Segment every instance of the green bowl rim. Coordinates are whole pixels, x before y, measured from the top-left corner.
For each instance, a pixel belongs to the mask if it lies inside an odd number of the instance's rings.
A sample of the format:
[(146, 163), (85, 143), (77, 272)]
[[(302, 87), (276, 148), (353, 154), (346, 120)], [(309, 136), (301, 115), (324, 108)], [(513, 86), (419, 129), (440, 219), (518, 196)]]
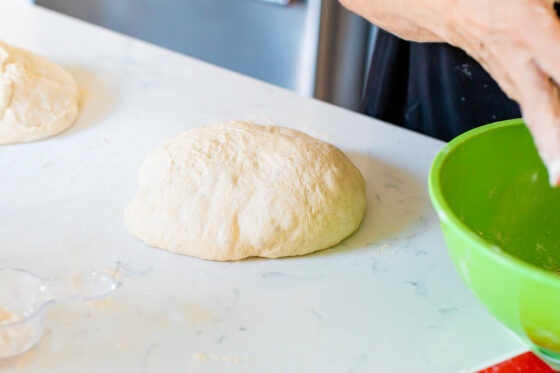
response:
[(432, 202), (440, 220), (444, 220), (450, 222), (453, 227), (466, 240), (475, 243), (472, 248), (512, 269), (520, 269), (524, 275), (543, 281), (553, 286), (560, 288), (560, 278), (559, 276), (534, 265), (526, 262), (502, 250), (492, 250), (492, 245), (487, 242), (472, 230), (455, 215), (450, 207), (445, 200), (441, 192), (440, 178), (439, 177), (441, 169), (449, 154), (456, 150), (460, 145), (481, 134), (506, 127), (514, 126), (525, 125), (523, 119), (511, 119), (482, 126), (469, 131), (457, 137), (447, 144), (439, 153), (434, 160), (431, 167), (429, 177), (429, 192)]

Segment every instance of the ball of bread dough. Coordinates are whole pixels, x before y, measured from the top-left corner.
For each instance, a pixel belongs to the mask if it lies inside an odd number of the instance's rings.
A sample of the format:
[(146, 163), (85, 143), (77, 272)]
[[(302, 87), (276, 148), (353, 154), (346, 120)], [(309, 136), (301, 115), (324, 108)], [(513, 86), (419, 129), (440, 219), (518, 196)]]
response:
[(125, 224), (132, 234), (152, 246), (200, 258), (220, 261), (237, 260), (254, 256), (273, 258), (306, 254), (333, 246), (354, 232), (359, 226), (365, 211), (365, 182), (359, 171), (340, 149), (293, 129), (242, 122), (229, 122), (200, 127), (175, 136), (149, 154), (141, 167), (139, 178), (139, 191), (124, 213)]
[(55, 135), (71, 126), (75, 121), (78, 115), (79, 89), (73, 77), (58, 65), (32, 53), (0, 42), (0, 144), (4, 144), (33, 141)]

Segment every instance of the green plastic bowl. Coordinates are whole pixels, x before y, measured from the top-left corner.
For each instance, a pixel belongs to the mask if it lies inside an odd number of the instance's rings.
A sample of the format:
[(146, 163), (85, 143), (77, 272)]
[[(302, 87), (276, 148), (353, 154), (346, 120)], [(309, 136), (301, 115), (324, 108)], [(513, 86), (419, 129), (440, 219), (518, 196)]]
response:
[(528, 344), (553, 368), (560, 369), (560, 274), (560, 188), (550, 187), (546, 170), (539, 157), (530, 134), (522, 120), (517, 119), (487, 125), (468, 132), (451, 141), (439, 154), (434, 161), (430, 172), (429, 187), (432, 202), (438, 214), (445, 239), (451, 257), (462, 279), (491, 314)]

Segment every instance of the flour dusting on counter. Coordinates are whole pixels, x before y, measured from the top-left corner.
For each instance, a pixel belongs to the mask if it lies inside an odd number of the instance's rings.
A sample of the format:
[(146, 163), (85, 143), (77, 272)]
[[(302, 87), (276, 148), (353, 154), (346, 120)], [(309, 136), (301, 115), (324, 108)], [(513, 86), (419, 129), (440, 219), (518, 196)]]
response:
[(234, 363), (251, 362), (255, 360), (253, 357), (244, 357), (227, 355), (221, 354), (222, 355), (211, 353), (213, 354), (208, 354), (200, 352), (194, 353), (192, 359), (197, 362), (214, 361), (222, 361), (228, 363)]

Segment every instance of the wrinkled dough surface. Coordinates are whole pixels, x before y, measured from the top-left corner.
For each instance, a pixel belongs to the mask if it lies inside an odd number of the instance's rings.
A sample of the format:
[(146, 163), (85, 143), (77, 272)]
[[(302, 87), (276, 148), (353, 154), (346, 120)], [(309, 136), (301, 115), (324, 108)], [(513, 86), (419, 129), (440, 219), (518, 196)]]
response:
[(224, 261), (256, 256), (273, 258), (285, 256), (302, 255), (333, 246), (352, 233), (358, 228), (365, 211), (365, 183), (361, 174), (344, 153), (334, 146), (295, 130), (273, 126), (264, 126), (246, 122), (230, 122), (206, 126), (182, 133), (170, 139), (147, 156), (141, 168), (139, 176), (139, 190), (125, 212), (125, 223), (132, 234), (152, 246), (200, 258)]
[(61, 67), (46, 59), (21, 49), (0, 42), (0, 144), (4, 144), (33, 141), (49, 137), (57, 134), (71, 126), (75, 121), (78, 115), (79, 90), (74, 78)]

